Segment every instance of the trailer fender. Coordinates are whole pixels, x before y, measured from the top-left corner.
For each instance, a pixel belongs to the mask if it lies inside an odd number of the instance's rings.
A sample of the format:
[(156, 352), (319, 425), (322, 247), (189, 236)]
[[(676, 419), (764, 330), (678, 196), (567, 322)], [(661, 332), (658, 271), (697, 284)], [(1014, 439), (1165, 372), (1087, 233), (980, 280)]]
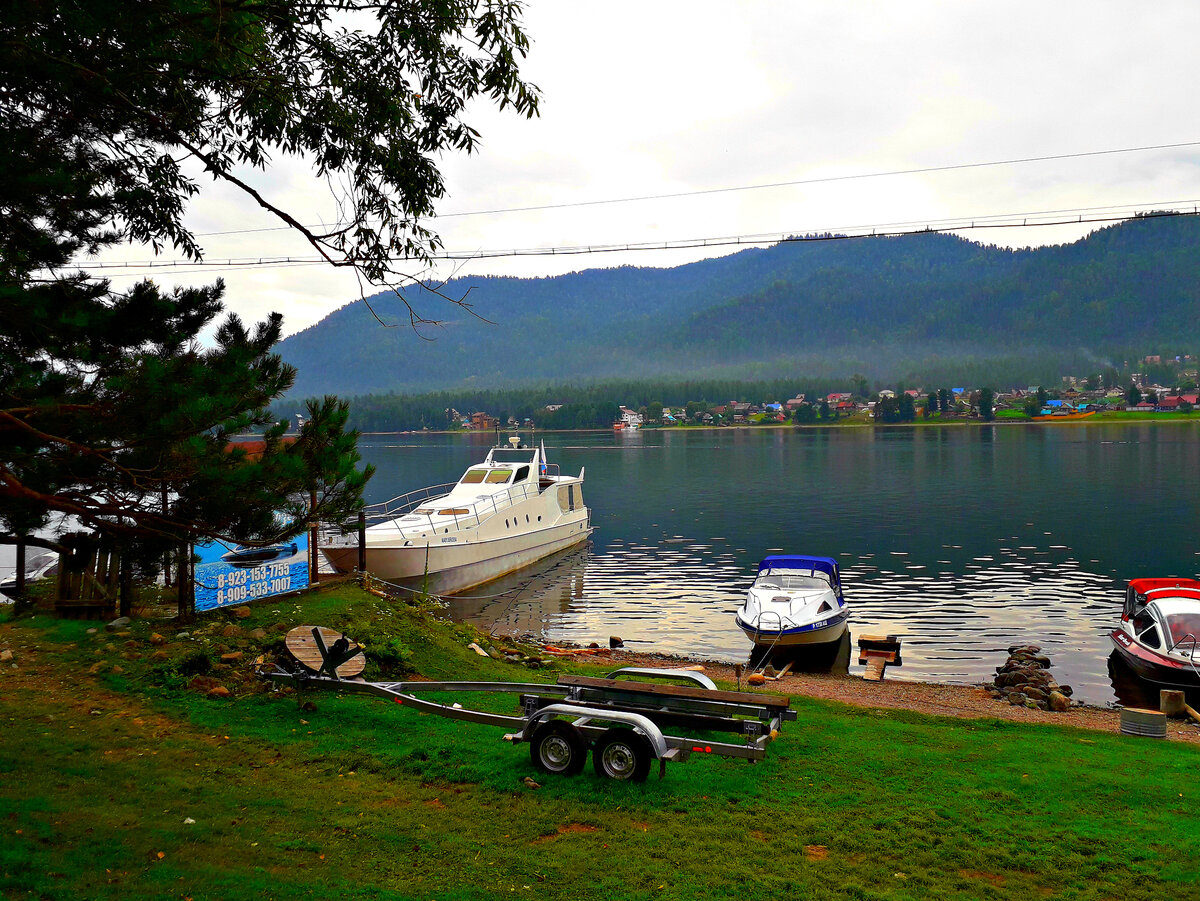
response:
[(631, 726), (641, 733), (649, 740), (655, 759), (661, 759), (668, 754), (668, 745), (662, 732), (655, 723), (643, 715), (631, 712), (563, 704), (552, 704), (542, 708), (531, 716), (522, 736), (531, 736), (534, 729), (541, 722), (559, 715), (623, 724)]

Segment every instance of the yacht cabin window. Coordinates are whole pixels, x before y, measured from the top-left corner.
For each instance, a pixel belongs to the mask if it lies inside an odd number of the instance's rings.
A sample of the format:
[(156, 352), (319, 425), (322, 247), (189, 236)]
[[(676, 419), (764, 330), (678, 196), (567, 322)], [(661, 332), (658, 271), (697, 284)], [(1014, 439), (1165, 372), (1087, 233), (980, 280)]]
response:
[(485, 480), (487, 484), (503, 484), (507, 482), (512, 475), (512, 469), (497, 469), (488, 472)]
[(523, 481), (528, 478), (530, 467), (528, 466), (522, 466), (517, 469), (516, 477), (514, 481), (518, 483)]
[(489, 472), (484, 469), (472, 469), (465, 474), (461, 480), (461, 484), (471, 484), (482, 483)]
[(573, 484), (568, 486), (560, 486), (558, 490), (558, 500), (561, 512), (566, 513), (583, 507), (583, 502), (581, 486)]

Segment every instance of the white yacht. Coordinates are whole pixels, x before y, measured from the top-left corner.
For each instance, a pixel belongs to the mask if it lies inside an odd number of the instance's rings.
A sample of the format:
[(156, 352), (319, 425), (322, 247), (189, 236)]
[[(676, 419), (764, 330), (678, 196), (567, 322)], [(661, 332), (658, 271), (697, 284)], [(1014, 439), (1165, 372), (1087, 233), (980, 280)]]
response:
[[(584, 469), (576, 477), (559, 475), (557, 464), (546, 463), (544, 447), (527, 447), (515, 436), (490, 450), (483, 462), (468, 469), (457, 482), (422, 489), (367, 508), (369, 526), (365, 530), (366, 570), (384, 580), (439, 595), (461, 592), (504, 575), (586, 540), (593, 531), (582, 494)], [(324, 532), (318, 546), (336, 572), (351, 572), (358, 567), (359, 535)]]

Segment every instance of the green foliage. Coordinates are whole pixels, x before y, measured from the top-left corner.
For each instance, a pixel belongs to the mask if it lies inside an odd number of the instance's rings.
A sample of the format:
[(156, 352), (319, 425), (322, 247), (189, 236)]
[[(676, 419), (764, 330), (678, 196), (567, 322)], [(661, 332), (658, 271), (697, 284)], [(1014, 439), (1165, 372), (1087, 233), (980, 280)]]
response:
[(893, 396), (880, 396), (876, 402), (874, 409), (874, 417), (876, 422), (889, 423), (897, 423), (901, 421), (901, 408), (899, 399)]
[[(135, 4), (101, 0), (82, 4), (26, 3), (11, 5), (0, 19), (0, 74), (5, 181), (35, 212), (50, 211), (53, 230), (73, 232), (85, 245), (115, 221), (129, 239), (159, 247), (170, 244), (196, 259), (201, 249), (182, 220), (187, 200), (201, 189), (183, 162), (191, 157), (210, 176), (245, 191), (337, 264), (351, 265), (373, 282), (391, 281), (393, 259), (426, 259), (437, 238), (419, 222), (445, 190), (436, 162), (444, 153), (474, 150), (479, 136), (462, 118), (467, 104), (480, 95), (529, 117), (537, 112), (537, 89), (519, 80), (516, 64), (529, 48), (517, 4), (435, 0), (415, 6), (348, 0), (229, 2), (225, 0), (144, 0)], [(344, 219), (328, 231), (312, 232), (250, 188), (243, 179), (245, 169), (267, 169), (272, 158), (284, 154), (307, 157), (319, 174), (340, 188)], [(81, 198), (89, 208), (84, 216), (76, 211)]]
[[(240, 189), (301, 234), (333, 264), (352, 267), (369, 282), (386, 285), (403, 278), (391, 261), (428, 259), (438, 239), (421, 224), (445, 189), (436, 162), (449, 151), (472, 151), (479, 135), (462, 119), (467, 105), (480, 96), (529, 116), (537, 112), (537, 90), (519, 79), (516, 63), (528, 50), (518, 4), (444, 0), (412, 5), (349, 0), (298, 4), (287, 0), (151, 0), (130, 4), (102, 0), (83, 4), (27, 3), (8, 6), (0, 22), (0, 324), (0, 528), (19, 535), (40, 528), (57, 512), (151, 560), (159, 547), (214, 535), (241, 542), (273, 540), (315, 518), (342, 519), (357, 509), (368, 472), (357, 472), (356, 434), (345, 430), (348, 408), (329, 396), (309, 407), (309, 423), (291, 448), (265, 408), (292, 385), (296, 371), (271, 352), (281, 335), (281, 315), (249, 328), (233, 315), (217, 326), (211, 349), (201, 349), (198, 335), (222, 310), (223, 284), (167, 292), (146, 281), (122, 293), (72, 268), (76, 257), (128, 240), (201, 258), (201, 248), (183, 220), (188, 200), (200, 190), (195, 171)], [(313, 232), (247, 185), (244, 170), (265, 169), (275, 155), (300, 155), (340, 190), (344, 219), (328, 232)], [(262, 454), (227, 453), (227, 439), (248, 428), (264, 431)]]
[[(282, 319), (277, 313), (250, 331), (232, 314), (216, 330), (213, 347), (204, 350), (194, 339), (221, 309), (222, 285), (164, 293), (147, 281), (122, 294), (110, 293), (105, 284), (65, 279), (45, 284), (7, 285), (11, 295), (22, 298), (0, 325), (0, 513), (0, 527), (16, 534), (40, 528), (54, 512), (74, 516), (81, 526), (152, 555), (159, 549), (210, 535), (238, 541), (272, 540), (301, 528), (306, 517), (338, 518), (361, 506), (361, 488), (370, 472), (355, 472), (357, 434), (344, 431), (347, 410), (328, 399), (296, 445), (282, 442), (283, 425), (274, 423), (266, 406), (289, 386), (295, 372), (270, 350), (279, 339)], [(248, 428), (265, 429), (263, 451), (254, 457), (228, 447), (232, 436)], [(282, 525), (275, 518), (281, 509), (289, 515)], [(309, 510), (311, 493), (317, 492), (317, 504)]]
[(1142, 401), (1142, 396), (1141, 392), (1136, 385), (1131, 382), (1125, 392), (1125, 400), (1127, 405), (1131, 407), (1138, 405)]
[(992, 389), (984, 387), (980, 390), (979, 395), (978, 406), (980, 417), (985, 421), (992, 421), (995, 419), (994, 402), (994, 393)]
[(810, 424), (816, 422), (818, 414), (816, 409), (811, 403), (804, 403), (797, 406), (793, 414), (793, 421), (798, 424)]
[[(380, 699), (348, 694), (310, 694), (315, 709), (300, 709), (295, 697), (257, 690), (220, 700), (141, 682), (96, 681), (80, 674), (104, 638), (86, 636), (84, 623), (24, 621), (14, 643), (41, 645), (45, 680), (15, 680), (0, 696), (0, 722), (36, 721), (19, 742), (0, 743), (0, 797), (9, 830), (0, 852), (7, 893), (55, 899), (338, 897), (353, 901), (386, 897), (598, 899), (625, 898), (1026, 898), (1039, 896), (1148, 901), (1185, 894), (1199, 879), (1200, 837), (1188, 815), (1190, 798), (1181, 798), (1200, 758), (1194, 745), (1179, 741), (1138, 744), (1138, 767), (1129, 768), (1130, 739), (1113, 733), (857, 707), (797, 697), (796, 714), (759, 764), (699, 754), (643, 785), (615, 784), (586, 773), (576, 777), (542, 777), (530, 764), (526, 748), (498, 741), (500, 730), (418, 713)], [(280, 615), (291, 624), (343, 617), (349, 622), (391, 621), (392, 633), (414, 649), (422, 677), (530, 680), (528, 671), (471, 654), (456, 628), (352, 590), (341, 589), (307, 598), (294, 614), (253, 607), (253, 622)], [(437, 698), (513, 714), (517, 698), (457, 693)]]

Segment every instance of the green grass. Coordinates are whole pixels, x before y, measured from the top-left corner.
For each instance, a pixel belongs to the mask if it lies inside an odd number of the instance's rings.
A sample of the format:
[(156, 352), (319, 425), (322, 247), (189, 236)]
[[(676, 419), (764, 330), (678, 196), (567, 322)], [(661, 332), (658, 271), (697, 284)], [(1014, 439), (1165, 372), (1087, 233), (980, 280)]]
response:
[[(0, 888), (6, 898), (613, 898), (1002, 898), (1155, 899), (1186, 894), (1200, 881), (1200, 829), (1194, 816), (1197, 748), (1066, 728), (940, 718), (796, 699), (797, 716), (760, 764), (697, 756), (642, 785), (614, 784), (586, 772), (577, 778), (544, 777), (533, 769), (525, 747), (499, 742), (501, 730), (425, 716), (368, 696), (316, 695), (316, 709), (303, 709), (295, 696), (264, 691), (237, 667), (212, 671), (235, 695), (219, 700), (187, 687), (191, 677), (178, 671), (187, 644), (217, 655), (219, 645), (268, 650), (281, 639), (275, 623), (317, 622), (398, 645), (408, 653), (389, 657), (390, 679), (407, 666), (428, 677), (528, 680), (555, 676), (479, 657), (465, 647), (480, 634), (349, 588), (335, 588), (283, 606), (257, 608), (241, 629), (267, 628), (267, 639), (215, 636), (229, 621), (223, 615), (194, 642), (168, 644), (168, 661), (150, 661), (149, 632), (175, 635), (168, 624), (136, 624), (130, 638), (86, 634), (90, 624), (35, 618), (0, 624), (0, 647), (11, 646), (20, 669), (0, 679)], [(491, 705), (515, 712), (516, 697), (502, 696)], [(79, 675), (100, 660), (100, 673)]]

